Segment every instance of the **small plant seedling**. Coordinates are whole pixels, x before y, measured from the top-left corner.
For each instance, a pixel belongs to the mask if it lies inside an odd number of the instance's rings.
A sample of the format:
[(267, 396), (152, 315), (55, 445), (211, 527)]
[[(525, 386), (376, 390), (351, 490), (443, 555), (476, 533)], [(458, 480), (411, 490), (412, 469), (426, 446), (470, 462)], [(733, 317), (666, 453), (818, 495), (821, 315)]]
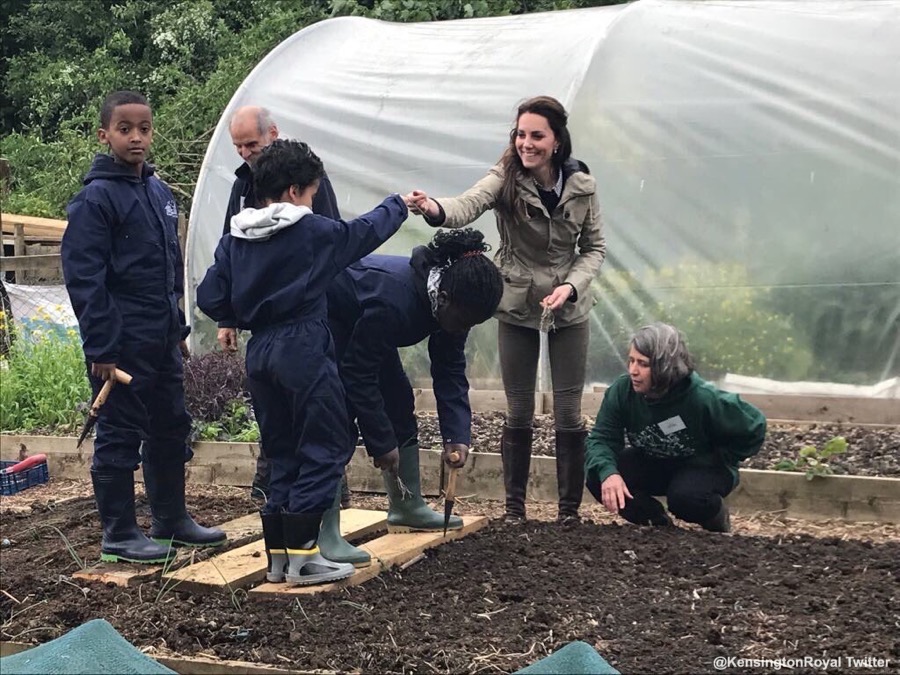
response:
[(811, 480), (817, 476), (832, 475), (834, 472), (828, 461), (834, 456), (845, 453), (848, 447), (848, 441), (843, 436), (836, 436), (827, 441), (820, 449), (813, 445), (804, 446), (798, 451), (796, 459), (783, 459), (774, 466), (774, 470), (783, 471), (805, 472), (807, 479)]

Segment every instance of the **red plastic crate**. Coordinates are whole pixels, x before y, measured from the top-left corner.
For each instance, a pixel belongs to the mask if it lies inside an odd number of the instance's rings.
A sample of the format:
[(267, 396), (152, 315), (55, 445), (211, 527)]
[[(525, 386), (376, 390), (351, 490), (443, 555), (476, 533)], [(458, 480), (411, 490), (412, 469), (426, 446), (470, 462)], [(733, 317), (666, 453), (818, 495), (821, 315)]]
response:
[[(10, 496), (30, 487), (48, 482), (49, 478), (48, 464), (44, 462), (37, 465), (19, 472), (11, 474), (0, 474), (0, 495)], [(0, 461), (0, 469), (4, 469), (14, 465), (18, 461)]]

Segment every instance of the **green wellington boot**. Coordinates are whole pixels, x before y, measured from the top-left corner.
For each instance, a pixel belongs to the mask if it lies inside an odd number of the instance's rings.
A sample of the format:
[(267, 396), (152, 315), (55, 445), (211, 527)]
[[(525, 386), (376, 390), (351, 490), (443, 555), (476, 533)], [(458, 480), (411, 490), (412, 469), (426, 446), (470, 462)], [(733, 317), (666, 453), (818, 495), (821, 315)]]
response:
[(340, 523), (340, 516), (343, 487), (343, 481), (338, 485), (332, 507), (323, 513), (318, 545), (322, 554), (326, 559), (336, 562), (353, 564), (357, 568), (368, 567), (371, 563), (371, 556), (363, 550), (348, 543), (341, 534)]
[[(422, 498), (419, 463), (419, 445), (415, 443), (400, 448), (399, 477), (403, 484), (404, 491), (394, 477), (382, 471), (383, 477), (389, 499), (388, 522), (388, 531), (398, 533), (417, 531), (444, 531), (444, 515), (432, 510)], [(460, 517), (451, 514), (448, 530), (461, 529), (464, 523)]]

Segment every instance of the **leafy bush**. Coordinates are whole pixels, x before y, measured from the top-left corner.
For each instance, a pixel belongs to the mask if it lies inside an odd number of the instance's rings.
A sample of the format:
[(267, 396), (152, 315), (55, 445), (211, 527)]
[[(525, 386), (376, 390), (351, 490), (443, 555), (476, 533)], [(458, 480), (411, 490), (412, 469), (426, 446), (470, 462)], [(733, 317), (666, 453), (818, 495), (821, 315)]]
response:
[[(647, 323), (658, 320), (674, 325), (684, 333), (700, 373), (710, 380), (729, 373), (789, 380), (803, 379), (810, 371), (813, 361), (807, 338), (794, 327), (792, 317), (772, 310), (768, 290), (752, 282), (744, 266), (736, 263), (716, 264), (684, 262), (677, 266), (648, 273), (640, 281), (627, 271), (605, 270), (600, 276), (602, 307), (596, 311), (609, 342), (621, 340), (615, 347), (615, 357), (621, 354), (634, 330)], [(604, 368), (609, 371), (611, 356), (605, 355)]]
[(73, 433), (83, 421), (85, 409), (90, 400), (91, 393), (86, 374), (86, 367), (78, 333), (73, 329), (60, 329), (58, 325), (39, 319), (26, 330), (14, 325), (10, 326), (5, 312), (0, 312), (0, 318), (4, 331), (17, 333), (5, 358), (0, 358), (2, 385), (0, 389), (0, 429), (7, 431), (26, 431), (51, 427)]
[(7, 212), (56, 218), (64, 218), (66, 204), (80, 188), (82, 179), (89, 167), (95, 152), (100, 151), (101, 145), (73, 131), (64, 131), (58, 141), (46, 142), (36, 135), (11, 134), (3, 140), (3, 157), (8, 161), (11, 168), (10, 193), (4, 197), (3, 211)]

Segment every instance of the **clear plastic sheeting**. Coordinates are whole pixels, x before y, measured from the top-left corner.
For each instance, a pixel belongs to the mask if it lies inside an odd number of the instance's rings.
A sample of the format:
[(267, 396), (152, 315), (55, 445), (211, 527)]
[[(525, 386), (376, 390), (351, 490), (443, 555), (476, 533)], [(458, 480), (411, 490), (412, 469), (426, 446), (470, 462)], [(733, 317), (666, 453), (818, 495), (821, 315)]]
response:
[[(193, 292), (211, 261), (221, 231), (230, 184), (240, 160), (229, 142), (228, 117), (241, 104), (265, 105), (273, 112), (283, 136), (306, 139), (324, 160), (345, 218), (365, 212), (389, 193), (421, 188), (438, 197), (458, 194), (483, 176), (504, 150), (519, 101), (537, 94), (555, 95), (569, 109), (575, 156), (586, 162), (597, 179), (609, 254), (596, 283), (587, 381), (608, 382), (624, 369), (623, 353), (632, 330), (652, 320), (667, 320), (684, 330), (703, 376), (719, 380), (727, 373), (786, 382), (830, 382), (870, 386), (900, 374), (900, 0), (736, 1), (641, 0), (626, 5), (509, 17), (420, 24), (395, 24), (350, 17), (325, 21), (302, 30), (271, 51), (236, 92), (211, 140), (195, 194), (188, 238), (188, 301), (195, 329), (195, 348), (210, 349), (216, 331), (193, 307)], [(493, 321), (477, 328), (470, 340), (470, 374), (476, 384), (500, 387)], [(420, 218), (412, 217), (381, 252), (405, 254), (434, 234)], [(427, 359), (413, 350), (403, 355), (414, 379), (427, 376)], [(475, 223), (496, 244), (493, 216), (487, 213)]]

